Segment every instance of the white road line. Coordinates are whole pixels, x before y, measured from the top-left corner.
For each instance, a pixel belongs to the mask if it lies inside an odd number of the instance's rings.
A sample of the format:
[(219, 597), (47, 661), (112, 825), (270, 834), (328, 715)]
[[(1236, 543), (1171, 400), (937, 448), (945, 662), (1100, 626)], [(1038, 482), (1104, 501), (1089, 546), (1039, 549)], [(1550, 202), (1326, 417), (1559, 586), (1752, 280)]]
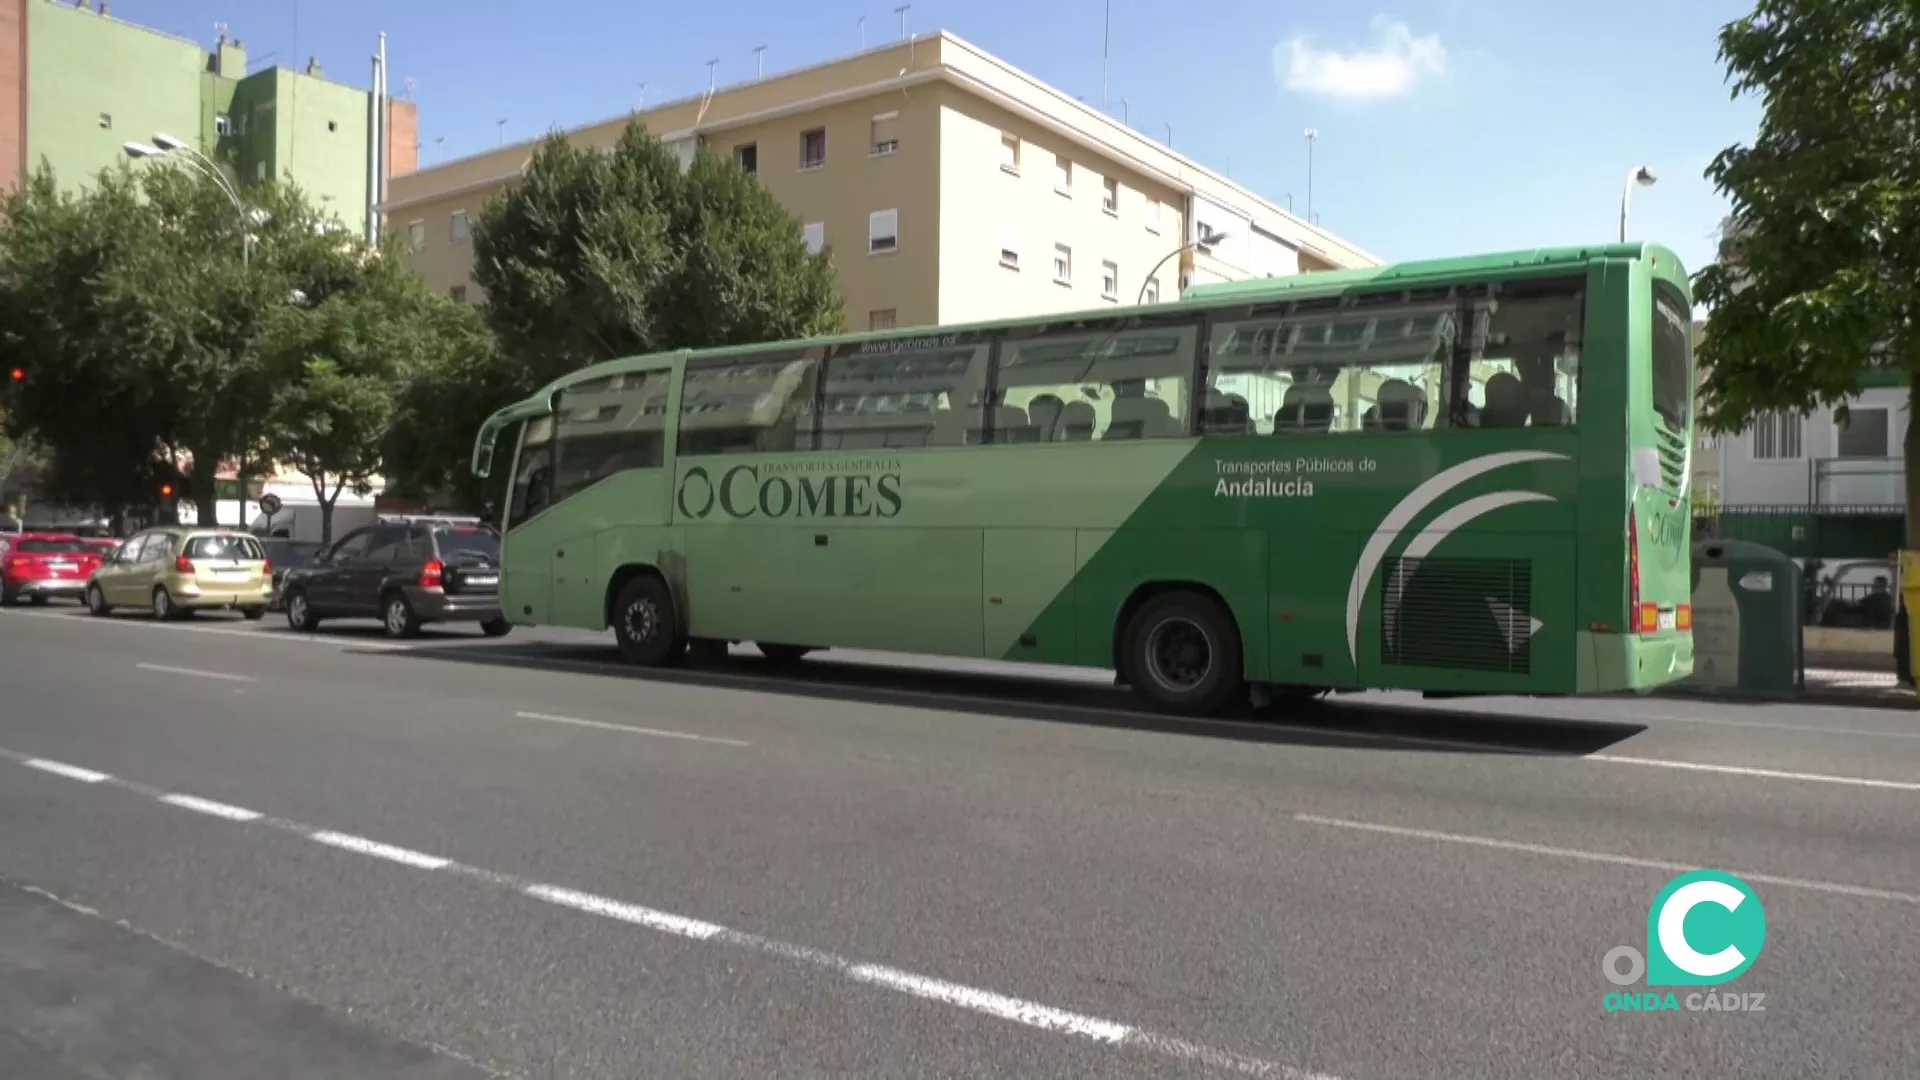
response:
[(726, 932), (726, 927), (662, 911), (616, 901), (607, 898), (548, 885), (534, 884), (522, 889), (530, 896), (585, 912), (697, 940), (707, 940)]
[(146, 663), (136, 663), (135, 668), (145, 671), (235, 682), (258, 682), (256, 678), (248, 676)]
[[(1305, 813), (1292, 815), (1296, 822), (1409, 838), (1452, 843), (1581, 861), (1629, 866), (1671, 872), (1686, 872), (1701, 868), (1697, 865), (1478, 836), (1320, 816)], [(1920, 904), (1920, 895), (1869, 887), (1735, 870), (1731, 871), (1745, 880), (1839, 895)]]
[(737, 747), (746, 747), (752, 745), (746, 741), (668, 730), (639, 727), (586, 719), (522, 711), (514, 714), (517, 718), (536, 721), (577, 726), (641, 735), (680, 739)]
[(1891, 790), (1920, 792), (1920, 782), (1900, 781), (1796, 772), (1751, 767), (1611, 755), (1588, 755), (1584, 760), (1602, 763), (1694, 771), (1759, 778), (1789, 780)]
[(1055, 1032), (1075, 1035), (1109, 1043), (1118, 1043), (1133, 1031), (1130, 1026), (1061, 1010), (1011, 997), (872, 964), (861, 964), (847, 968), (846, 975), (856, 981), (877, 985), (899, 992)]
[(352, 835), (328, 831), (318, 831), (310, 834), (310, 838), (320, 843), (422, 869), (437, 870), (449, 866), (451, 860), (404, 848), (388, 845)]
[(168, 794), (161, 797), (160, 801), (178, 807), (191, 810), (234, 821), (246, 822), (258, 820), (264, 815), (248, 809), (184, 794)]
[(31, 758), (23, 761), (24, 765), (49, 773), (88, 783), (97, 783), (111, 779), (108, 774), (45, 759)]

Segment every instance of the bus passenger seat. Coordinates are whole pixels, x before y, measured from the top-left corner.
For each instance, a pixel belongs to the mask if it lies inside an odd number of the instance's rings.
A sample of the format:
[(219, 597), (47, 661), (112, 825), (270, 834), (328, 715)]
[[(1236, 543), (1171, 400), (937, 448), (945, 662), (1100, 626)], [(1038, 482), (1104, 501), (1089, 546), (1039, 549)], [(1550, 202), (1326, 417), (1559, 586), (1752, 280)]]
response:
[(1223, 394), (1216, 392), (1209, 392), (1204, 400), (1201, 424), (1203, 434), (1230, 435), (1247, 434), (1251, 429), (1249, 404), (1245, 398), (1237, 394)]
[(1109, 426), (1105, 434), (1106, 440), (1164, 437), (1177, 433), (1178, 425), (1174, 422), (1170, 408), (1162, 399), (1141, 397), (1115, 398), (1111, 406)]
[(1060, 420), (1064, 404), (1062, 399), (1052, 394), (1040, 394), (1031, 399), (1028, 406), (1028, 412), (1036, 431), (1037, 441), (1050, 442), (1060, 439)]
[(1423, 426), (1428, 403), (1424, 392), (1405, 380), (1393, 379), (1382, 384), (1377, 393), (1377, 405), (1368, 413), (1377, 414), (1378, 426), (1386, 430), (1420, 430)]
[(1037, 442), (1038, 430), (1030, 423), (1027, 411), (1018, 407), (1002, 405), (994, 409), (992, 439), (997, 444)]
[(1564, 400), (1550, 390), (1543, 391), (1535, 390), (1529, 403), (1532, 425), (1536, 427), (1553, 426), (1566, 426), (1572, 423), (1571, 411)]
[(1274, 432), (1292, 434), (1325, 434), (1331, 429), (1334, 411), (1334, 402), (1330, 390), (1324, 387), (1295, 384), (1287, 390), (1280, 408), (1274, 415)]
[(1091, 441), (1097, 422), (1097, 415), (1092, 405), (1086, 402), (1071, 402), (1063, 407), (1059, 423), (1064, 441)]

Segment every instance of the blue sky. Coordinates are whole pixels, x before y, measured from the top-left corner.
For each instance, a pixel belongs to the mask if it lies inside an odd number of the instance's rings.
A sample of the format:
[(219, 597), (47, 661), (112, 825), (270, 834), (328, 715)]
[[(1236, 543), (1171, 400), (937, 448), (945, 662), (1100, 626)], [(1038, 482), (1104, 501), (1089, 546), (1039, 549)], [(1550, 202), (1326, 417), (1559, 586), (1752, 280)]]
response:
[[(1313, 209), (1324, 226), (1385, 260), (1609, 239), (1617, 235), (1620, 190), (1628, 171), (1644, 163), (1660, 180), (1634, 194), (1631, 235), (1672, 245), (1691, 270), (1703, 265), (1725, 203), (1700, 175), (1718, 149), (1751, 138), (1759, 109), (1751, 99), (1731, 100), (1716, 55), (1716, 30), (1750, 8), (1740, 0), (1618, 0), (1604, 5), (1557, 0), (1207, 0), (1174, 6), (1146, 0), (1112, 0), (1108, 106), (1150, 135), (1172, 135), (1175, 148), (1304, 214), (1308, 182), (1304, 129), (1316, 129)], [(704, 90), (707, 59), (718, 58), (720, 83), (752, 78), (759, 44), (769, 73), (856, 50), (863, 16), (869, 45), (899, 37), (898, 0), (715, 0), (699, 6), (624, 0), (534, 3), (524, 0), (113, 0), (114, 15), (207, 42), (221, 20), (247, 44), (251, 61), (299, 66), (315, 55), (330, 75), (364, 84), (377, 33), (386, 31), (394, 92), (410, 77), (420, 113), (423, 162), (495, 146), (503, 118), (509, 140), (618, 114), (634, 106), (643, 81), (653, 102)], [(906, 18), (909, 33), (946, 29), (1097, 106), (1101, 97), (1103, 0), (915, 0)]]

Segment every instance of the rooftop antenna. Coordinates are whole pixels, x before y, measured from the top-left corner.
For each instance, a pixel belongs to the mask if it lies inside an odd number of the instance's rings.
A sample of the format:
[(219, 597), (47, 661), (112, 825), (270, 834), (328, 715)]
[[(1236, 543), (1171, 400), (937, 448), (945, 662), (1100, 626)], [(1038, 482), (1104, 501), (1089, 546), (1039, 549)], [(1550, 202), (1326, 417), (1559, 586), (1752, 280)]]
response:
[(861, 51), (866, 50), (866, 43), (865, 28), (866, 18), (863, 16), (857, 19), (857, 24)]
[(754, 48), (756, 59), (756, 79), (764, 79), (764, 53), (767, 47), (766, 45), (761, 45)]
[(643, 81), (638, 84), (638, 94), (635, 112), (643, 112), (645, 107), (646, 94), (649, 84)]
[(1313, 186), (1314, 146), (1317, 139), (1317, 130), (1313, 128), (1307, 128), (1304, 134), (1307, 150), (1307, 176), (1306, 209), (1309, 220), (1313, 220)]
[(907, 36), (906, 25), (906, 12), (910, 10), (912, 4), (904, 4), (894, 8), (894, 13), (899, 16), (900, 22), (900, 32), (901, 40), (906, 40)]
[(445, 136), (439, 136), (434, 139), (436, 150), (436, 162), (444, 162), (444, 146)]
[(410, 101), (417, 85), (416, 79), (410, 76), (403, 79), (403, 98)]
[(1165, 125), (1167, 133), (1166, 144), (1170, 150), (1173, 146), (1173, 128), (1170, 122)]
[(505, 140), (505, 129), (508, 122), (506, 118), (501, 118), (496, 121), (498, 128), (499, 145), (504, 146)]
[(1122, 98), (1121, 101), (1123, 116), (1123, 125), (1130, 126), (1130, 106), (1128, 99)]
[(709, 73), (709, 86), (707, 91), (707, 95), (710, 99), (715, 92), (715, 70), (719, 61), (718, 57), (706, 61)]
[(1102, 112), (1108, 111), (1108, 65), (1110, 34), (1111, 6), (1111, 0), (1106, 0), (1103, 21), (1102, 62)]

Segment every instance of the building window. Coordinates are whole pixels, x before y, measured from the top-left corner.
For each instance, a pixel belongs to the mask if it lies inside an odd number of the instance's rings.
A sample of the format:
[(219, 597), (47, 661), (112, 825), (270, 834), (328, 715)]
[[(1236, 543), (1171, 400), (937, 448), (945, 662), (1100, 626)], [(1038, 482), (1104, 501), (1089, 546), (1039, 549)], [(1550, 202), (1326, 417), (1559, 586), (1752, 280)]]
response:
[(1000, 160), (1000, 167), (1003, 171), (1018, 176), (1020, 171), (1021, 141), (1015, 136), (1010, 134), (1002, 133), (1001, 137)]
[(1159, 300), (1159, 284), (1157, 278), (1147, 280), (1144, 286), (1143, 295), (1145, 304), (1157, 304)]
[(896, 251), (898, 244), (897, 230), (898, 220), (897, 208), (870, 212), (869, 221), (869, 254)]
[(1756, 460), (1788, 460), (1802, 458), (1802, 416), (1789, 413), (1769, 413), (1758, 416), (1753, 423), (1752, 457)]
[(1102, 298), (1112, 301), (1118, 299), (1119, 279), (1119, 271), (1116, 263), (1112, 261), (1102, 261)]
[(1054, 184), (1056, 192), (1070, 197), (1072, 188), (1072, 163), (1064, 156), (1056, 154), (1055, 163), (1055, 179)]
[(1844, 458), (1884, 459), (1888, 457), (1889, 431), (1889, 411), (1885, 408), (1864, 408), (1854, 407), (1848, 409), (1845, 420), (1836, 417), (1837, 457)]
[(870, 153), (875, 156), (888, 155), (896, 152), (899, 147), (897, 126), (898, 112), (890, 112), (873, 117), (870, 130)]
[(338, 129), (337, 121), (329, 119), (327, 123), (327, 128), (330, 133), (335, 133)]
[(1054, 248), (1054, 282), (1064, 285), (1070, 285), (1072, 273), (1072, 254), (1069, 246), (1062, 244), (1056, 244)]
[(215, 134), (220, 137), (227, 137), (234, 134), (232, 118), (227, 113), (216, 113), (214, 120)]
[(426, 226), (424, 220), (413, 220), (408, 223), (407, 227), (408, 245), (410, 250), (416, 253), (424, 251), (426, 246)]
[(824, 248), (824, 222), (813, 222), (803, 225), (803, 239), (809, 254), (818, 255)]
[(891, 330), (896, 328), (897, 309), (878, 309), (869, 312), (869, 331), (876, 331)]
[(98, 115), (99, 126), (104, 129), (111, 129), (113, 121), (110, 113), (103, 112)]
[(816, 168), (825, 165), (827, 153), (827, 142), (826, 129), (822, 127), (807, 130), (801, 134), (801, 169)]
[(1119, 188), (1117, 179), (1109, 177), (1103, 179), (1103, 201), (1102, 208), (1107, 214), (1117, 216)]
[(1146, 227), (1148, 231), (1158, 234), (1161, 230), (1162, 203), (1156, 198), (1150, 198), (1147, 203), (1146, 214)]
[(463, 285), (455, 285), (449, 288), (449, 296), (452, 301), (459, 304), (465, 304), (467, 301), (467, 286)]
[(467, 212), (462, 210), (452, 212), (450, 216), (450, 239), (452, 243), (458, 244), (468, 242), (470, 231)]
[(1019, 269), (1019, 238), (1017, 229), (1011, 226), (1002, 227), (1000, 235), (1000, 245), (999, 262), (1001, 266), (1017, 270)]
[(735, 162), (741, 169), (750, 174), (757, 174), (757, 143), (747, 143), (735, 147), (734, 154)]

